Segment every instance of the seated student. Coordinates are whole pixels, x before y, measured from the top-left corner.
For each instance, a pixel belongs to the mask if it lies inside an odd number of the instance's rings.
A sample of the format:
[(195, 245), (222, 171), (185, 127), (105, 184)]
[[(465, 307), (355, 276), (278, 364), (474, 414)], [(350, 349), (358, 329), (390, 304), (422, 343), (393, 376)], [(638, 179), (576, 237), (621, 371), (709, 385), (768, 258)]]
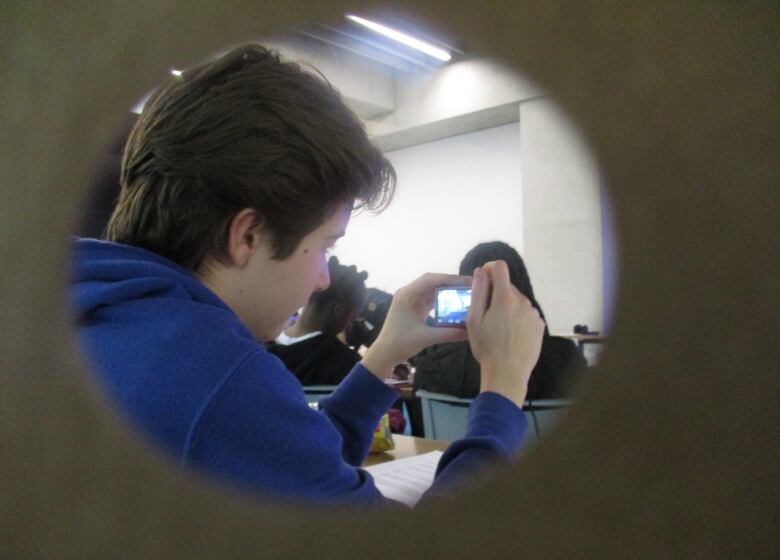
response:
[(356, 318), (348, 324), (344, 332), (346, 345), (359, 352), (364, 347), (369, 348), (376, 338), (384, 323), (392, 300), (392, 295), (376, 288), (368, 288), (366, 294), (366, 302)]
[[(414, 388), (447, 394), (462, 398), (474, 398), (480, 391), (480, 367), (466, 342), (455, 342), (428, 347), (411, 359), (415, 367)], [(587, 365), (572, 341), (561, 337), (551, 336), (545, 325), (540, 356), (533, 369), (528, 386), (527, 398), (531, 400), (559, 398), (567, 395), (576, 372)], [(466, 274), (490, 261), (503, 260), (508, 264), (511, 283), (529, 300), (540, 316), (544, 318), (542, 310), (535, 298), (529, 276), (524, 263), (517, 251), (506, 243), (495, 241), (477, 245), (468, 252), (460, 264), (460, 274)]]
[(107, 240), (75, 239), (72, 296), (79, 338), (94, 366), (97, 379), (130, 422), (182, 465), (265, 496), (325, 504), (387, 504), (368, 473), (359, 468), (367, 455), (377, 422), (398, 395), (383, 382), (395, 365), (432, 344), (469, 338), (475, 358), (482, 364), (482, 393), (473, 401), (467, 437), (450, 446), (441, 459), (430, 495), (445, 493), (483, 467), (516, 454), (527, 426), (521, 409), (531, 368), (538, 356), (543, 323), (527, 299), (512, 291), (505, 262), (488, 263), (474, 274), (472, 307), (467, 330), (429, 327), (426, 322), (436, 286), (464, 284), (472, 278), (428, 273), (397, 291), (381, 332), (362, 360), (316, 412), (307, 405), (300, 383), (260, 342), (274, 339), (293, 312), (305, 303), (312, 292), (329, 287), (328, 250), (344, 232), (353, 209), (386, 207), (394, 186), (394, 170), (368, 139), (362, 125), (327, 82), (261, 47), (249, 45), (172, 78), (147, 103), (130, 137), (123, 156), (120, 197), (106, 230)]
[(363, 357), (338, 338), (349, 322), (353, 320), (361, 310), (366, 293), (365, 280), (368, 276), (366, 272), (358, 273), (356, 267), (340, 265), (336, 257), (331, 257), (328, 263), (330, 285), (326, 290), (313, 293), (296, 321), (272, 342), (267, 345), (269, 351), (279, 357), (303, 385), (338, 385)]

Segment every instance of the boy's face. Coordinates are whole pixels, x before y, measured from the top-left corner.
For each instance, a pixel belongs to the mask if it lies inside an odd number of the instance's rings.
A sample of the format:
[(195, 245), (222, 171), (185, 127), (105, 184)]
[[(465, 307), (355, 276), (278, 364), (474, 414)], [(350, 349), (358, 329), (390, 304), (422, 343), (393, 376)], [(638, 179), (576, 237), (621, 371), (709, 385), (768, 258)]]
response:
[(261, 241), (250, 258), (244, 277), (244, 284), (240, 297), (239, 309), (234, 309), (259, 341), (270, 341), (279, 334), (292, 314), (306, 303), (312, 292), (326, 289), (330, 282), (327, 260), (329, 250), (345, 232), (352, 209), (352, 204), (342, 204), (317, 229), (305, 236), (292, 255), (282, 261), (272, 260), (270, 244), (261, 234)]

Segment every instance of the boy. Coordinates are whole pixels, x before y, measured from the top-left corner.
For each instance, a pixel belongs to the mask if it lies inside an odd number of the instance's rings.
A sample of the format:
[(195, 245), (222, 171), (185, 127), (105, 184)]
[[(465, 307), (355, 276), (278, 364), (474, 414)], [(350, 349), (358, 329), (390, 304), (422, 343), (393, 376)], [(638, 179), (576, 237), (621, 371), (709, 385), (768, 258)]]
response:
[[(98, 376), (124, 415), (148, 437), (178, 458), (180, 464), (265, 495), (326, 503), (378, 504), (384, 500), (368, 474), (359, 468), (367, 453), (375, 424), (398, 395), (383, 383), (395, 365), (432, 343), (466, 339), (464, 329), (435, 329), (424, 324), (436, 286), (470, 283), (471, 277), (427, 274), (397, 292), (381, 333), (364, 358), (316, 413), (307, 406), (299, 382), (258, 341), (272, 340), (312, 292), (328, 288), (328, 250), (343, 233), (354, 208), (382, 209), (391, 197), (395, 179), (392, 167), (368, 140), (362, 126), (327, 83), (259, 46), (244, 46), (215, 61), (184, 72), (149, 100), (124, 149), (121, 195), (107, 228), (107, 241), (75, 241), (73, 301), (79, 321), (79, 335), (95, 364)], [(442, 458), (432, 493), (495, 458), (512, 456), (518, 448), (526, 425), (521, 407), (530, 371), (538, 356), (543, 324), (528, 302), (510, 286), (505, 263), (495, 262), (475, 271), (468, 337), (482, 369), (483, 392), (472, 405), (468, 436), (450, 447)]]

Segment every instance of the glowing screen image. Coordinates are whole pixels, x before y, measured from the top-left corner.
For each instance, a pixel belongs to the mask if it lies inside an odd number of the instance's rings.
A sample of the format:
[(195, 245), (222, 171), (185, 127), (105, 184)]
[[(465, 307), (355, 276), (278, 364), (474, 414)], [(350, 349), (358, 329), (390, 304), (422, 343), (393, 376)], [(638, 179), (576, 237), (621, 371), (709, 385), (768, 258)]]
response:
[(471, 302), (471, 288), (439, 288), (436, 293), (436, 322), (439, 324), (462, 324), (465, 322)]

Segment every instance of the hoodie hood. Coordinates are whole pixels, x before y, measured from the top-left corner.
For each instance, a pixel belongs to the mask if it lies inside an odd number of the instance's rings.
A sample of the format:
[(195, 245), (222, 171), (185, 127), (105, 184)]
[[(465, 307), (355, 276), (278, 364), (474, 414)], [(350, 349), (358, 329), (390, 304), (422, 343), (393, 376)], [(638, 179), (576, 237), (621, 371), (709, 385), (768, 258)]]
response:
[(204, 285), (192, 272), (161, 256), (140, 248), (101, 240), (76, 238), (73, 245), (71, 302), (78, 320), (84, 320), (100, 308), (150, 298), (167, 298), (192, 300), (216, 306), (232, 312), (223, 301)]

